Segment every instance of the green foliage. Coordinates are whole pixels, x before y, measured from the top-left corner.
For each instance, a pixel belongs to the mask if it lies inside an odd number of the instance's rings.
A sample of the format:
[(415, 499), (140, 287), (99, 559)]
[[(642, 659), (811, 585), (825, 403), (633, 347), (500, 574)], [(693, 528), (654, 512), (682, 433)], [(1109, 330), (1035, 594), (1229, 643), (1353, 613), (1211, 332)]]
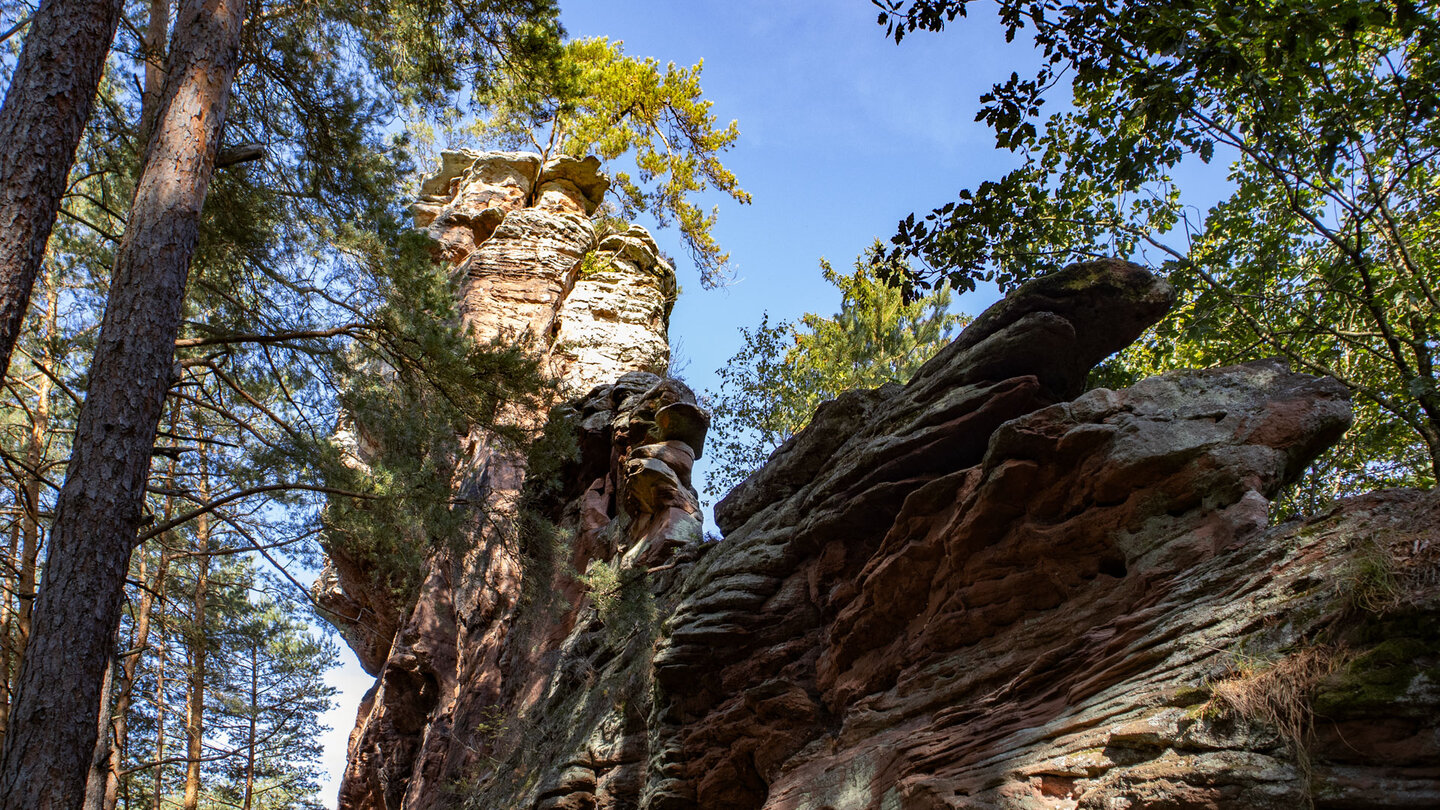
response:
[[(335, 644), (316, 635), (307, 625), (308, 607), (277, 596), (249, 557), (224, 553), (212, 557), (204, 628), (196, 628), (187, 610), (188, 598), (157, 600), (151, 607), (150, 651), (138, 668), (119, 790), (136, 806), (151, 806), (158, 790), (163, 801), (178, 803), (184, 774), (186, 661), (201, 644), (206, 649), (205, 720), (205, 760), (202, 764), (202, 807), (241, 807), (247, 791), (256, 810), (324, 807), (317, 795), (321, 771), (316, 740), (323, 731), (319, 721), (332, 704), (334, 691), (323, 679), (337, 661)], [(193, 571), (200, 558), (177, 558), (161, 588), (180, 595), (194, 588)], [(154, 764), (161, 743), (168, 754), (180, 753), (180, 763)], [(138, 616), (131, 614), (121, 630), (131, 630)]]
[(639, 173), (634, 178), (622, 171), (613, 176), (621, 216), (628, 220), (644, 212), (652, 215), (662, 227), (675, 222), (707, 288), (724, 281), (728, 258), (712, 235), (717, 212), (704, 213), (691, 198), (713, 188), (744, 204), (751, 200), (718, 158), (740, 135), (736, 121), (718, 130), (710, 101), (703, 99), (699, 80), (703, 62), (688, 68), (625, 56), (620, 43), (596, 37), (566, 43), (556, 70), (543, 75), (513, 71), (500, 76), (492, 86), (476, 94), (489, 113), (475, 128), (483, 140), (534, 148), (547, 157), (555, 153), (581, 157), (594, 153), (608, 162), (630, 155)]
[(473, 429), (483, 432), (500, 447), (520, 448), (529, 436), (518, 424), (503, 418), (507, 411), (539, 409), (550, 387), (535, 356), (522, 347), (498, 338), (482, 345), (455, 329), (454, 299), (443, 270), (407, 238), (402, 251), (382, 253), (385, 263), (372, 268), (376, 278), (388, 278), (386, 302), (375, 312), (374, 340), (355, 344), (338, 369), (346, 383), (338, 398), (349, 427), (336, 443), (326, 436), (320, 449), (307, 440), (295, 448), (325, 462), (319, 466), (322, 481), (331, 488), (357, 495), (333, 494), (325, 511), (326, 543), (372, 564), (406, 602), (418, 585), (425, 559), (445, 539), (458, 539), (483, 502), (455, 498), (455, 472), (461, 456), (461, 443)]
[(504, 708), (497, 706), (485, 707), (480, 712), (480, 718), (475, 727), (476, 734), (483, 740), (487, 742), (492, 742), (506, 733), (511, 725), (511, 719)]
[(505, 65), (526, 65), (538, 70), (557, 56), (561, 33), (554, 0), (464, 0), (440, 3), (429, 0), (403, 0), (399, 2), (339, 4), (331, 10), (356, 30), (358, 43), (383, 82), (402, 91), (406, 101), (433, 106), (447, 105), (467, 82), (484, 86)]
[(323, 674), (337, 663), (338, 651), (330, 640), (315, 636), (296, 607), (262, 593), (247, 605), (239, 625), (231, 629), (215, 698), (219, 710), (211, 712), (213, 734), (224, 737), (239, 755), (224, 759), (211, 789), (219, 803), (230, 806), (247, 806), (260, 810), (324, 806), (318, 796), (320, 773), (319, 753), (313, 741), (323, 732), (319, 719), (331, 706), (335, 690), (324, 682)]
[(786, 363), (787, 351), (793, 344), (793, 326), (785, 321), (771, 325), (767, 312), (753, 331), (741, 326), (742, 348), (715, 372), (720, 379), (720, 391), (706, 393), (713, 418), (707, 441), (709, 455), (716, 461), (706, 482), (707, 488), (717, 492), (727, 491), (761, 466), (769, 455), (808, 421), (809, 412), (803, 409), (804, 392), (790, 381), (790, 370)]
[[(313, 538), (302, 515), (315, 516), (326, 498), (291, 486), (353, 491), (357, 498), (332, 497), (325, 515), (367, 556), (408, 549), (393, 567), (411, 572), (451, 510), (448, 466), (456, 458), (457, 431), (476, 425), (513, 442), (520, 433), (496, 416), (511, 403), (525, 406), (542, 387), (534, 362), (512, 346), (477, 347), (457, 331), (450, 281), (435, 267), (403, 208), (414, 175), (405, 139), (389, 135), (399, 108), (449, 106), (454, 90), (488, 76), (498, 64), (541, 71), (558, 53), (560, 32), (550, 0), (478, 0), (440, 5), (407, 1), (388, 4), (258, 4), (250, 18), (225, 130), (226, 144), (255, 143), (266, 147), (263, 159), (217, 170), (211, 184), (191, 272), (176, 360), (183, 376), (172, 392), (170, 409), (205, 412), (206, 431), (163, 431), (160, 443), (186, 461), (202, 437), (209, 437), (220, 498), (248, 488), (269, 487), (225, 512), (245, 514), (246, 526), (259, 539), (274, 531)], [(65, 277), (62, 332), (92, 337), (103, 303), (114, 244), (124, 225), (140, 148), (141, 95), (146, 7), (129, 8), (75, 172), (76, 179), (50, 246), (50, 262)], [(344, 407), (365, 413), (375, 437), (388, 440), (367, 473), (348, 466), (330, 438)], [(55, 370), (82, 392), (88, 337)], [(288, 544), (285, 556), (314, 559), (315, 544)], [(196, 497), (182, 486), (178, 512), (195, 505)], [(158, 515), (166, 510), (156, 495), (149, 506)], [(288, 509), (262, 510), (265, 501)]]
[(608, 625), (614, 623), (616, 610), (621, 601), (621, 570), (618, 564), (596, 559), (590, 563), (580, 579), (590, 593), (590, 597), (600, 616), (602, 622)]
[(562, 406), (551, 409), (541, 433), (531, 444), (527, 455), (524, 499), (528, 509), (553, 513), (563, 504), (568, 471), (580, 461), (578, 414), (573, 408)]
[[(1023, 156), (1020, 168), (983, 184), (918, 220), (912, 215), (899, 225), (895, 253), (924, 258), (926, 270), (893, 276), (912, 294), (940, 276), (963, 290), (984, 279), (1008, 289), (1080, 257), (1156, 252), (1180, 295), (1178, 311), (1108, 371), (1134, 377), (1155, 370), (1281, 355), (1300, 370), (1337, 377), (1357, 394), (1357, 422), (1349, 440), (1324, 460), (1325, 480), (1312, 476), (1299, 495), (1301, 502), (1378, 485), (1432, 485), (1440, 468), (1440, 386), (1435, 363), (1440, 322), (1440, 277), (1432, 247), (1440, 233), (1435, 157), (1440, 150), (1440, 24), (1433, 5), (1367, 1), (1242, 3), (1194, 0), (1178, 3), (1002, 2), (998, 10), (1009, 39), (1028, 31), (1045, 60), (1033, 79), (1014, 74), (983, 97), (978, 119), (995, 130), (998, 145)], [(876, 0), (881, 21), (898, 41), (909, 31), (938, 30), (966, 12), (968, 0)], [(1183, 207), (1173, 170), (1227, 159), (1231, 195), (1205, 214)], [(1041, 120), (1048, 90), (1068, 80), (1072, 107)]]
[[(803, 315), (791, 355), (797, 367), (811, 370), (821, 390), (837, 391), (876, 386), (889, 381), (904, 382), (941, 346), (948, 342), (955, 328), (969, 321), (965, 316), (949, 313), (950, 291), (942, 289), (924, 299), (906, 303), (894, 289), (879, 282), (880, 276), (894, 271), (888, 266), (895, 261), (884, 257), (878, 241), (856, 260), (851, 275), (841, 275), (826, 261), (821, 259), (822, 276), (842, 292), (841, 311), (827, 318), (812, 314)], [(810, 410), (829, 397), (811, 389), (804, 393)]]
[(604, 631), (606, 642), (616, 648), (625, 648), (634, 638), (652, 639), (657, 627), (658, 615), (645, 568), (624, 568), (618, 558), (612, 561), (593, 560), (579, 579), (586, 588)]
[(952, 338), (955, 328), (969, 321), (966, 317), (948, 312), (951, 294), (944, 288), (911, 302), (904, 301), (899, 290), (880, 281), (890, 262), (878, 241), (856, 259), (852, 273), (843, 276), (822, 259), (823, 277), (842, 292), (841, 311), (827, 317), (806, 313), (798, 326), (783, 322), (771, 325), (767, 313), (754, 330), (741, 329), (743, 346), (718, 373), (721, 389), (709, 396), (714, 419), (709, 446), (716, 463), (713, 486), (723, 493), (759, 468), (774, 450), (805, 426), (820, 403), (851, 389), (876, 387), (887, 382), (907, 382), (911, 375)]
[(516, 529), (524, 572), (518, 609), (512, 631), (519, 638), (531, 638), (538, 634), (543, 635), (570, 606), (558, 584), (565, 578), (577, 578), (570, 560), (574, 535), (572, 530), (562, 529), (528, 506), (522, 506), (516, 516)]

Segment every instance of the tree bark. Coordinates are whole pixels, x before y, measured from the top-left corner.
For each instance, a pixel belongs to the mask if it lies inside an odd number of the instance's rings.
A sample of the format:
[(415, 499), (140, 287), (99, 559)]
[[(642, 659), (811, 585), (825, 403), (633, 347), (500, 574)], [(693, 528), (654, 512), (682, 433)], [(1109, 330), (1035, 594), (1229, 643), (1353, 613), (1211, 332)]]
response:
[(112, 702), (114, 683), (114, 661), (107, 663), (102, 682), (100, 709), (97, 725), (97, 736), (85, 790), (85, 806), (90, 807), (103, 802), (111, 752), (111, 743)]
[[(37, 564), (41, 541), (40, 495), (41, 489), (40, 471), (46, 460), (51, 415), (50, 396), (54, 381), (47, 375), (41, 374), (36, 383), (36, 405), (27, 448), (26, 463), (30, 471), (26, 475), (19, 594), (19, 641), (16, 665), (21, 664), (31, 633), (37, 576)], [(58, 331), (58, 304), (59, 292), (52, 283), (46, 290), (46, 349), (41, 355), (41, 362), (54, 366), (51, 344)]]
[(10, 728), (0, 759), (0, 808), (7, 810), (70, 810), (81, 805), (98, 714), (100, 683), (119, 619), (126, 570), (141, 519), (145, 484), (164, 397), (171, 383), (174, 343), (179, 329), (186, 282), (239, 55), (245, 0), (186, 0), (177, 17), (162, 99), (116, 264), (66, 480), (59, 497), (44, 582), (39, 594), (29, 651), (20, 674)]
[(20, 531), (19, 522), (14, 521), (8, 533), (7, 553), (4, 562), (6, 570), (3, 579), (3, 590), (0, 594), (0, 744), (3, 744), (9, 714), (11, 690), (10, 685), (12, 656), (14, 644), (13, 638), (15, 614), (10, 605), (12, 594), (18, 594), (18, 570), (19, 566), (18, 541)]
[[(152, 795), (152, 810), (161, 810), (164, 793), (164, 784), (166, 727), (166, 668), (168, 647), (162, 642), (157, 648), (156, 680), (154, 698), (156, 717), (154, 784)], [(163, 623), (165, 604), (165, 597), (163, 593), (159, 596), (159, 615)], [(162, 626), (160, 634), (163, 640), (164, 631)]]
[[(144, 589), (135, 617), (133, 636), (122, 669), (122, 683), (116, 702), (114, 725), (115, 744), (111, 753), (110, 765), (101, 806), (92, 806), (87, 802), (86, 810), (115, 810), (118, 803), (125, 754), (128, 749), (129, 715), (134, 693), (135, 680), (146, 651), (150, 648), (151, 618), (158, 602), (162, 621), (171, 550), (165, 545), (165, 536), (156, 539), (159, 547), (156, 571), (149, 587)], [(164, 650), (162, 629), (159, 634), (162, 642), (157, 648), (157, 694), (160, 698), (157, 704), (158, 736), (163, 737)], [(171, 457), (163, 484), (167, 492), (175, 492), (177, 458)], [(172, 519), (175, 508), (174, 494), (166, 494), (160, 518), (165, 521)], [(142, 551), (137, 566), (138, 580), (144, 584), (147, 579), (145, 558)], [(172, 410), (170, 432), (175, 433), (177, 418)]]
[(145, 63), (140, 120), (140, 133), (143, 140), (148, 143), (150, 137), (155, 116), (158, 110), (165, 74), (165, 46), (169, 28), (171, 5), (170, 0), (149, 0), (149, 19), (145, 34), (142, 54)]
[(0, 113), (0, 232), (6, 237), (0, 241), (0, 376), (8, 369), (10, 358), (28, 308), (30, 296), (60, 204), (81, 135), (89, 119), (107, 55), (123, 6), (121, 0), (43, 0), (34, 15)]

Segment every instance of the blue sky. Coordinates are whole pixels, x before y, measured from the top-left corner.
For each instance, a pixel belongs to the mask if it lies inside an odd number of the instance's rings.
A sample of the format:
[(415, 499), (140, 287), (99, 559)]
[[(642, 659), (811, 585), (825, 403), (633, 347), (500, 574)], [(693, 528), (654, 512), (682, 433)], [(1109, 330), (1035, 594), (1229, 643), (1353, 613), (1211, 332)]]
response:
[[(563, 21), (572, 37), (604, 36), (623, 41), (626, 54), (689, 66), (704, 59), (701, 83), (719, 121), (738, 120), (742, 137), (723, 159), (755, 201), (742, 207), (721, 196), (705, 203), (720, 205), (717, 239), (731, 254), (736, 282), (722, 290), (702, 290), (675, 231), (658, 230), (654, 233), (664, 252), (678, 258), (682, 295), (672, 315), (671, 334), (687, 381), (699, 391), (717, 386), (714, 372), (740, 348), (739, 326), (754, 327), (767, 310), (774, 319), (793, 319), (806, 312), (833, 313), (839, 306), (839, 293), (822, 280), (818, 264), (822, 256), (842, 270), (875, 238), (888, 239), (901, 217), (946, 203), (960, 189), (997, 176), (1013, 163), (1009, 153), (995, 151), (990, 132), (973, 121), (979, 95), (1012, 71), (1028, 72), (1037, 62), (1028, 43), (1007, 44), (992, 16), (969, 20), (940, 35), (914, 34), (897, 46), (876, 23), (876, 11), (867, 0), (561, 0)], [(331, 674), (331, 682), (342, 688), (341, 705), (327, 718), (334, 731), (325, 740), (325, 764), (331, 775), (321, 796), (333, 804), (358, 701), (371, 683), (346, 649), (347, 665)], [(982, 292), (961, 297), (954, 308), (976, 314), (995, 300), (994, 293)]]
[[(754, 327), (767, 310), (774, 320), (793, 319), (806, 312), (830, 314), (839, 308), (839, 293), (820, 276), (819, 261), (823, 256), (843, 271), (874, 238), (888, 239), (900, 218), (951, 201), (958, 190), (997, 176), (1014, 161), (1009, 152), (996, 152), (990, 131), (973, 121), (980, 94), (1015, 70), (1029, 72), (1037, 62), (1029, 43), (1007, 44), (993, 16), (971, 19), (941, 34), (912, 34), (898, 47), (876, 22), (877, 10), (866, 0), (729, 0), (562, 0), (563, 20), (571, 37), (605, 36), (623, 41), (626, 54), (688, 66), (704, 60), (701, 83), (719, 121), (738, 120), (741, 137), (723, 159), (754, 200), (744, 207), (719, 194), (704, 205), (719, 205), (718, 241), (730, 253), (736, 281), (722, 290), (703, 290), (674, 231), (656, 230), (662, 249), (677, 259), (682, 294), (671, 320), (671, 334), (681, 375), (698, 391), (717, 387), (715, 373), (740, 347), (739, 327)], [(959, 299), (955, 309), (977, 313), (994, 300), (994, 293), (984, 291)], [(702, 488), (708, 459), (702, 459), (696, 471)]]

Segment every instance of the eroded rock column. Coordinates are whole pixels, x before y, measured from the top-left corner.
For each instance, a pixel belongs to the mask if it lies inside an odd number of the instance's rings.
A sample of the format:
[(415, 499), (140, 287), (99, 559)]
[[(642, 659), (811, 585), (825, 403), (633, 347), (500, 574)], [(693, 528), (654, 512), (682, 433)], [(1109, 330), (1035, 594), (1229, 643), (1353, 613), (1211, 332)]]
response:
[[(525, 345), (538, 354), (566, 397), (629, 372), (662, 373), (668, 368), (667, 320), (675, 292), (674, 274), (642, 227), (600, 238), (592, 221), (609, 183), (596, 159), (562, 157), (546, 162), (527, 152), (444, 152), (440, 171), (426, 178), (412, 210), (416, 223), (433, 238), (435, 258), (448, 266), (455, 283), (460, 320), (479, 343), (494, 340)], [(517, 513), (525, 476), (525, 458), (478, 430), (469, 436), (455, 480), (456, 492), (481, 505), (466, 539), (432, 556), (415, 606), (396, 605), (387, 583), (342, 548), (330, 549), (332, 562), (316, 586), (317, 597), (377, 683), (364, 700), (351, 741), (341, 807), (427, 809), (443, 799), (445, 783), (474, 762), (481, 750), (452, 744), (455, 737), (474, 733), (474, 715), (495, 703), (505, 686), (501, 657), (526, 576)], [(546, 414), (515, 411), (501, 417), (537, 432)], [(363, 442), (355, 441), (357, 463), (364, 464)]]

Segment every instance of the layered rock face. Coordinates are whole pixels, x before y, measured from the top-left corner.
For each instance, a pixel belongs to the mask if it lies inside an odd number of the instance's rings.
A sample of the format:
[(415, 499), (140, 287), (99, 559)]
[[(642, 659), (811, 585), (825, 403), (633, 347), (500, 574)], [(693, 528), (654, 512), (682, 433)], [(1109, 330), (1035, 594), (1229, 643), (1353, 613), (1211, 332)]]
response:
[(454, 590), (518, 591), (502, 637), (482, 658), (458, 654), (465, 675), (450, 708), (413, 713), (428, 741), (443, 727), (446, 756), (374, 778), (409, 779), (406, 795), (386, 807), (795, 809), (1432, 807), (1440, 800), (1440, 495), (1407, 490), (1343, 501), (1327, 514), (1270, 526), (1269, 501), (1350, 424), (1344, 387), (1267, 362), (1163, 375), (1119, 391), (1083, 390), (1088, 369), (1160, 318), (1172, 301), (1167, 284), (1132, 264), (1096, 261), (1027, 285), (980, 317), (907, 384), (849, 393), (833, 401), (715, 510), (724, 539), (700, 540), (688, 465), (703, 450), (704, 416), (678, 382), (632, 373), (575, 401), (550, 428), (552, 455), (535, 455), (522, 519), (529, 528), (506, 579), (450, 583)]

